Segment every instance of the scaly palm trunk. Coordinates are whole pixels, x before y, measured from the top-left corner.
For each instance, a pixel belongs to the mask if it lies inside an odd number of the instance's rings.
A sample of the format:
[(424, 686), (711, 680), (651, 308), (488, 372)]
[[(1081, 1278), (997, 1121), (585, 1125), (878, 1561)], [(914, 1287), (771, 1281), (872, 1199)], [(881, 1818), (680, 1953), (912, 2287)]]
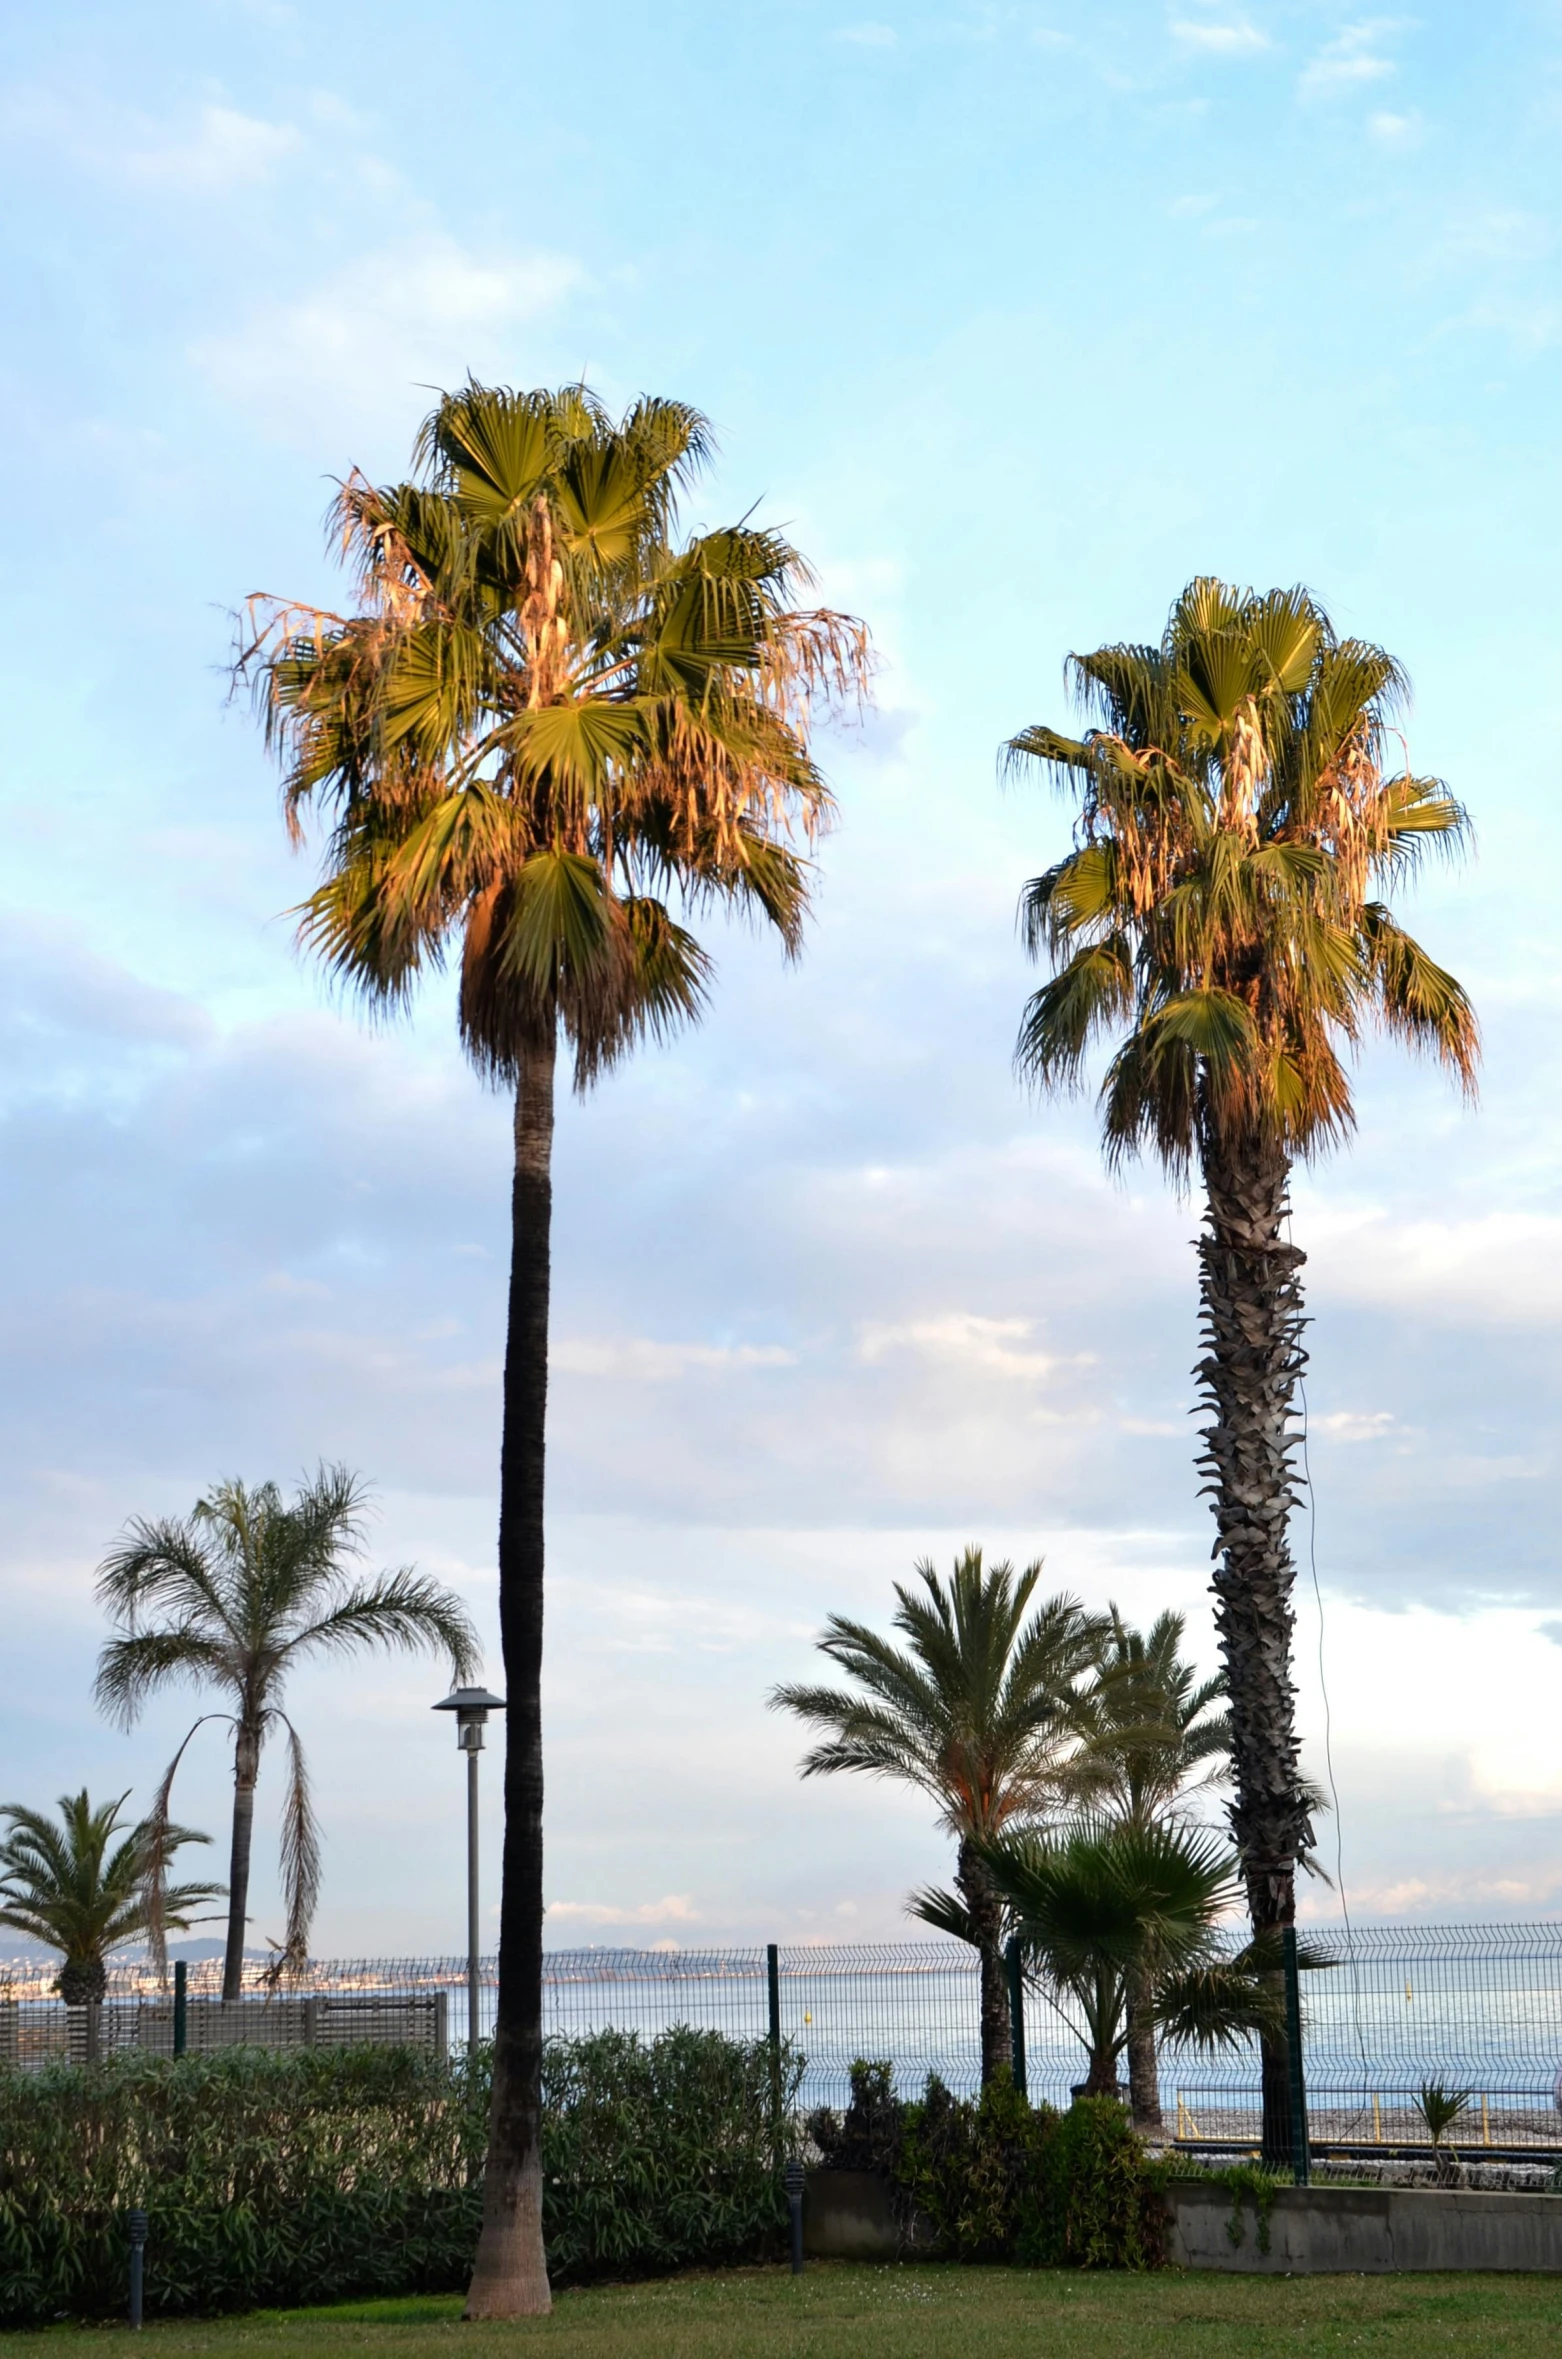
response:
[(505, 1367), (499, 1534), (499, 1608), (507, 1700), (498, 2000), (482, 2227), (466, 2309), (468, 2319), (504, 2319), (548, 2313), (551, 2301), (542, 2230), (541, 2110), (543, 1870), (543, 1764), (540, 1697), (543, 1633), (544, 1497), (555, 1043), (527, 1051), (516, 1099), (511, 1266)]
[[(1218, 1531), (1215, 1618), (1229, 1681), (1235, 1797), (1231, 1811), (1255, 1937), (1274, 1934), (1294, 1920), (1296, 1863), (1310, 1829), (1301, 1793), (1291, 1668), (1293, 1564), (1286, 1531), (1294, 1494), (1290, 1424), (1296, 1382), (1304, 1365), (1300, 1251), (1285, 1240), (1289, 1160), (1282, 1142), (1260, 1131), (1222, 1137), (1207, 1123), (1203, 1143), (1208, 1225), (1199, 1242), (1203, 1355), (1197, 1371), (1212, 1418), (1202, 1436)], [(1266, 2159), (1281, 2165), (1291, 2159), (1287, 2042), (1280, 2032), (1262, 2043), (1263, 2147)]]
[(250, 1874), (255, 1798), (260, 1752), (260, 1735), (257, 1729), (241, 1719), (235, 1738), (235, 1787), (230, 1856), (229, 1905), (222, 1992), (223, 2001), (237, 2000), (241, 1996), (243, 1960), (247, 1926), (247, 1897)]
[(1159, 2135), (1163, 2129), (1153, 2008), (1154, 2000), (1153, 1978), (1141, 1968), (1130, 1975), (1128, 1983), (1129, 2020), (1127, 2050), (1130, 2103), (1134, 2128), (1142, 2134)]
[(1002, 1906), (992, 1882), (969, 1840), (961, 1841), (955, 1879), (968, 1908), (977, 1937), (980, 1983), (981, 2080), (985, 2088), (999, 2068), (1013, 2066), (1011, 2014), (1006, 1968), (1002, 1946)]

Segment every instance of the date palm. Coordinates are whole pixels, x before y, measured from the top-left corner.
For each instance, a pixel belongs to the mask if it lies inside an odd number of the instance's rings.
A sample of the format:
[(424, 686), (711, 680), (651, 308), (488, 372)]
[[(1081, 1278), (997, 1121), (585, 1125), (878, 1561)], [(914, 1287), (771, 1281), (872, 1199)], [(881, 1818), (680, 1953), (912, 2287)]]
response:
[[(106, 1962), (110, 1953), (148, 1932), (154, 1905), (149, 1887), (154, 1864), (163, 1867), (184, 1846), (210, 1842), (206, 1834), (165, 1822), (157, 1828), (145, 1820), (126, 1826), (121, 1817), (128, 1794), (94, 1808), (86, 1790), (59, 1798), (57, 1820), (18, 1804), (0, 1806), (8, 1831), (0, 1846), (0, 1923), (60, 1953), (62, 1964), (54, 1986), (63, 2000), (77, 2006), (102, 2002), (107, 1986)], [(193, 1882), (163, 1887), (160, 1896), (162, 1925), (185, 1931), (194, 1911), (226, 1894), (223, 1885)]]
[[(190, 1738), (209, 1720), (224, 1720), (234, 1733), (234, 1797), (223, 1998), (236, 1999), (241, 1993), (256, 1787), (263, 1747), (270, 1736), (284, 1733), (289, 1761), (280, 1860), (287, 1917), (284, 1954), (295, 1963), (304, 1957), (319, 1883), (319, 1848), (303, 1748), (282, 1701), (290, 1671), (309, 1655), (380, 1649), (444, 1653), (455, 1681), (474, 1674), (479, 1658), (472, 1625), (456, 1595), (410, 1568), (363, 1578), (357, 1571), (366, 1496), (359, 1479), (341, 1467), (324, 1467), (286, 1503), (275, 1484), (222, 1483), (184, 1519), (134, 1519), (98, 1569), (98, 1597), (120, 1627), (100, 1655), (95, 1691), (102, 1709), (129, 1728), (154, 1692), (178, 1683), (218, 1688), (230, 1708), (199, 1718), (174, 1755), (147, 1823), (156, 1863), (162, 1853), (173, 1780)], [(147, 1929), (154, 1954), (160, 1954), (166, 1907), (154, 1872)]]
[[(1161, 1613), (1146, 1634), (1128, 1624), (1114, 1604), (1109, 1609), (1105, 1643), (1091, 1678), (1081, 1693), (1076, 1719), (1078, 1742), (1062, 1773), (1067, 1799), (1113, 1824), (1133, 1829), (1183, 1822), (1191, 1797), (1229, 1777), (1231, 1733), (1224, 1672), (1203, 1681), (1182, 1654), (1185, 1618), (1174, 1612)], [(1136, 2127), (1153, 2134), (1161, 2129), (1153, 1992), (1145, 1979), (1130, 1977), (1127, 2045), (1130, 2100)]]
[(335, 510), (359, 595), (348, 615), (262, 602), (241, 665), (257, 682), (295, 831), (315, 803), (333, 816), (325, 879), (305, 907), (302, 936), (346, 985), (380, 1008), (398, 1007), (448, 955), (459, 964), (459, 1037), (481, 1076), (513, 1093), (515, 1116), (498, 1539), (500, 1614), (508, 1699), (499, 1987), (483, 2223), (467, 2314), (499, 2318), (546, 2311), (550, 2300), (541, 2229), (542, 1661), (545, 1439), (555, 1066), (561, 1032), (581, 1091), (645, 1037), (666, 1035), (702, 1009), (710, 962), (681, 916), (721, 902), (768, 922), (795, 953), (809, 900), (804, 845), (829, 815), (829, 795), (808, 749), (808, 699), (861, 689), (866, 677), (866, 637), (850, 618), (797, 606), (807, 567), (785, 539), (750, 522), (679, 539), (677, 505), (709, 448), (706, 423), (686, 405), (647, 398), (615, 422), (583, 387), (525, 393), (471, 384), (440, 402), (420, 439), (418, 480), (378, 489), (353, 475)]
[[(1112, 1163), (1147, 1147), (1181, 1180), (1198, 1164), (1207, 1197), (1200, 1263), (1204, 1459), (1217, 1524), (1216, 1619), (1229, 1688), (1234, 1792), (1231, 1814), (1256, 1938), (1293, 1921), (1295, 1868), (1310, 1833), (1307, 1790), (1300, 1774), (1291, 1671), (1294, 1390), (1303, 1363), (1301, 1253), (1289, 1236), (1291, 1166), (1347, 1136), (1353, 1119), (1347, 1057), (1371, 1027), (1440, 1059), (1469, 1091), (1477, 1064), (1477, 1027), (1464, 990), (1399, 926), (1381, 895), (1430, 846), (1457, 846), (1466, 818), (1441, 781), (1391, 769), (1392, 719), (1406, 684), (1391, 656), (1361, 640), (1338, 637), (1322, 607), (1303, 589), (1257, 595), (1202, 578), (1176, 602), (1160, 645), (1114, 645), (1071, 659), (1072, 680), (1092, 726), (1079, 738), (1037, 725), (1009, 741), (1008, 761), (1047, 769), (1078, 799), (1075, 848), (1025, 889), (1021, 909), (1027, 943), (1054, 971), (1026, 1008), (1016, 1054), (1021, 1071), (1043, 1087), (1076, 1087), (1095, 1043), (1118, 1038), (1101, 1093), (1103, 1140)], [(1284, 2040), (1265, 2041), (1266, 2150), (1287, 2151)]]
[[(909, 1783), (931, 1798), (956, 1845), (958, 1901), (924, 1894), (913, 1906), (925, 1919), (972, 1942), (980, 1959), (980, 2027), (983, 2082), (1009, 2061), (1011, 2026), (1003, 1953), (1006, 1925), (1003, 1902), (986, 1867), (982, 1847), (1018, 1817), (1034, 1816), (1055, 1802), (1081, 1680), (1099, 1640), (1099, 1629), (1073, 1597), (1061, 1593), (1031, 1608), (1043, 1567), (1036, 1561), (1017, 1576), (1008, 1561), (986, 1568), (979, 1548), (961, 1555), (947, 1584), (928, 1561), (916, 1566), (920, 1590), (896, 1582), (893, 1627), (907, 1643), (902, 1647), (852, 1619), (831, 1615), (818, 1649), (853, 1683), (845, 1689), (792, 1683), (775, 1688), (769, 1700), (826, 1733), (802, 1761), (804, 1777), (848, 1771)], [(922, 1903), (939, 1898), (939, 1913), (929, 1915)]]

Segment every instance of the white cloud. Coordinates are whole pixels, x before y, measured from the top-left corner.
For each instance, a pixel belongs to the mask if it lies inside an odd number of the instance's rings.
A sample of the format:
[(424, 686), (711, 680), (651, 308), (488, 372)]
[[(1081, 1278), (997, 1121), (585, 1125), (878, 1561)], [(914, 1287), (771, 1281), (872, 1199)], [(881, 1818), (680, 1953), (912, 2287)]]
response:
[(210, 194), (237, 187), (253, 186), (269, 177), (282, 162), (300, 149), (302, 136), (295, 126), (250, 116), (222, 103), (209, 103), (201, 109), (193, 130), (180, 135), (130, 143), (123, 150), (119, 164), (126, 178), (141, 185), (185, 193)]
[(1373, 1442), (1388, 1438), (1397, 1424), (1393, 1413), (1386, 1411), (1368, 1412), (1338, 1411), (1310, 1418), (1311, 1430), (1343, 1443)]
[(546, 1911), (548, 1919), (594, 1925), (633, 1925), (690, 1924), (699, 1922), (699, 1912), (694, 1908), (691, 1895), (671, 1894), (659, 1900), (630, 1907), (617, 1905), (570, 1902), (549, 1902)]
[(1269, 50), (1272, 45), (1268, 37), (1248, 20), (1240, 18), (1235, 20), (1177, 18), (1171, 21), (1169, 29), (1173, 38), (1187, 46), (1210, 54), (1224, 56), (1251, 56)]
[(694, 1343), (661, 1343), (642, 1338), (562, 1339), (551, 1347), (550, 1364), (555, 1371), (574, 1375), (642, 1382), (672, 1381), (695, 1371), (733, 1371), (796, 1366), (797, 1354), (781, 1346), (716, 1346)]
[(1383, 54), (1378, 44), (1388, 35), (1402, 28), (1404, 19), (1371, 19), (1347, 27), (1321, 49), (1298, 77), (1298, 95), (1307, 100), (1339, 97), (1391, 75), (1397, 70), (1392, 59)]
[(1032, 1381), (1051, 1375), (1062, 1363), (1056, 1356), (1024, 1347), (1034, 1331), (1034, 1321), (1022, 1318), (996, 1319), (965, 1313), (949, 1313), (934, 1318), (893, 1324), (867, 1323), (859, 1331), (857, 1351), (860, 1360), (872, 1365), (900, 1352), (992, 1376)]
[(1414, 109), (1403, 113), (1380, 108), (1368, 117), (1367, 128), (1370, 136), (1381, 145), (1391, 149), (1413, 147), (1419, 143), (1423, 131), (1422, 118)]
[(1550, 1324), (1562, 1316), (1562, 1214), (1498, 1210), (1465, 1220), (1394, 1222), (1380, 1207), (1337, 1207), (1321, 1197), (1308, 1211), (1307, 1238), (1313, 1286), (1359, 1301), (1394, 1305), (1437, 1319), (1473, 1320), (1479, 1326)]
[(514, 332), (548, 312), (581, 279), (578, 267), (562, 255), (480, 255), (443, 234), (423, 234), (369, 253), (290, 301), (258, 307), (237, 329), (200, 340), (192, 357), (218, 390), (290, 432), (301, 428), (317, 445), (322, 415), (350, 420), (361, 435), (385, 418), (407, 419), (428, 401), (416, 388), (458, 382), (468, 373), (510, 361)]

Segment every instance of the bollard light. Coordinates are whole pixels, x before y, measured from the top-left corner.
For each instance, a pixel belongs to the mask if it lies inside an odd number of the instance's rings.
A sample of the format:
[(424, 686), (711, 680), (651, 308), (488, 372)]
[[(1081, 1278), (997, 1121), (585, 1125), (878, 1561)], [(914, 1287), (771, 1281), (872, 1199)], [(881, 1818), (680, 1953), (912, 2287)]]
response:
[(129, 2287), (128, 2324), (133, 2331), (142, 2328), (144, 2296), (144, 2255), (148, 2232), (148, 2216), (144, 2208), (134, 2207), (127, 2212), (127, 2231), (129, 2243)]
[(806, 2176), (804, 2166), (799, 2160), (791, 2158), (784, 2165), (783, 2180), (789, 2204), (791, 2237), (791, 2268), (794, 2275), (802, 2275), (804, 2268), (803, 2233), (803, 2202)]
[(468, 1936), (468, 2057), (475, 2055), (480, 2023), (480, 1933), (478, 1823), (478, 1757), (484, 1748), (484, 1732), (489, 1711), (504, 1709), (504, 1698), (478, 1687), (455, 1688), (431, 1708), (456, 1714), (457, 1745), (467, 1760)]

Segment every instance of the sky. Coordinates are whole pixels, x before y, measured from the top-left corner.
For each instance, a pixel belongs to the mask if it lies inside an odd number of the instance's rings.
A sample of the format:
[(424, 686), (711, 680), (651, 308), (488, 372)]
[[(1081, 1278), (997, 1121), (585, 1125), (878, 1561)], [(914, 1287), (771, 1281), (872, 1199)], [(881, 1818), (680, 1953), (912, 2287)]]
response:
[[(662, 7), (278, 0), (57, 0), (0, 33), (6, 534), (0, 902), (0, 1796), (41, 1806), (70, 1787), (145, 1799), (198, 1706), (174, 1694), (125, 1734), (94, 1714), (95, 1566), (129, 1516), (185, 1512), (219, 1476), (290, 1482), (324, 1458), (359, 1468), (378, 1494), (372, 1563), (417, 1562), (468, 1600), (498, 1681), (494, 1524), (508, 1189), (507, 1109), (462, 1065), (440, 987), (404, 1026), (370, 1030), (295, 952), (289, 916), (315, 872), (285, 841), (273, 768), (226, 669), (247, 596), (343, 597), (322, 518), (349, 467), (393, 480), (439, 387), (587, 379), (615, 406), (649, 390), (697, 403), (721, 443), (688, 524), (755, 513), (788, 531), (879, 649), (874, 711), (818, 741), (839, 802), (803, 960), (714, 925), (719, 984), (705, 1024), (560, 1110), (551, 1413), (547, 1895), (551, 1944), (906, 1939), (905, 1894), (951, 1867), (925, 1803), (883, 1786), (796, 1779), (799, 1733), (764, 1706), (835, 1610), (886, 1624), (896, 1581), (972, 1542), (1138, 1619), (1177, 1606), (1207, 1666), (1210, 1521), (1194, 1475), (1195, 1205), (1149, 1168), (1104, 1175), (1091, 1102), (1032, 1102), (1010, 1068), (1029, 971), (1013, 925), (1018, 888), (1068, 844), (1069, 811), (1042, 786), (998, 784), (996, 749), (1029, 722), (1068, 723), (1067, 652), (1155, 634), (1188, 577), (1313, 586), (1339, 625), (1389, 646), (1414, 680), (1408, 750), (1470, 806), (1475, 852), (1406, 893), (1401, 913), (1475, 995), (1487, 1049), (1480, 1107), (1377, 1044), (1360, 1061), (1355, 1142), (1297, 1180), (1294, 1235), (1307, 1254), (1311, 1503), (1297, 1519), (1299, 1710), (1309, 1768), (1339, 1792), (1323, 1851), (1362, 1919), (1539, 1917), (1562, 1908), (1562, 1567), (1557, 1550), (1562, 1216), (1557, 601), (1561, 5), (1549, 0), (1375, 14), (1332, 0), (937, 0), (860, 15), (827, 0), (664, 0)], [(463, 1940), (461, 1781), (436, 1665), (367, 1659), (299, 1674), (291, 1693), (327, 1837), (318, 1954), (449, 1952)], [(221, 1735), (204, 1730), (179, 1776), (179, 1816), (222, 1837), (230, 1788)], [(274, 1860), (280, 1760), (261, 1783), (253, 1939), (281, 1935)], [(486, 1921), (494, 1921), (498, 1759), (485, 1765)]]

